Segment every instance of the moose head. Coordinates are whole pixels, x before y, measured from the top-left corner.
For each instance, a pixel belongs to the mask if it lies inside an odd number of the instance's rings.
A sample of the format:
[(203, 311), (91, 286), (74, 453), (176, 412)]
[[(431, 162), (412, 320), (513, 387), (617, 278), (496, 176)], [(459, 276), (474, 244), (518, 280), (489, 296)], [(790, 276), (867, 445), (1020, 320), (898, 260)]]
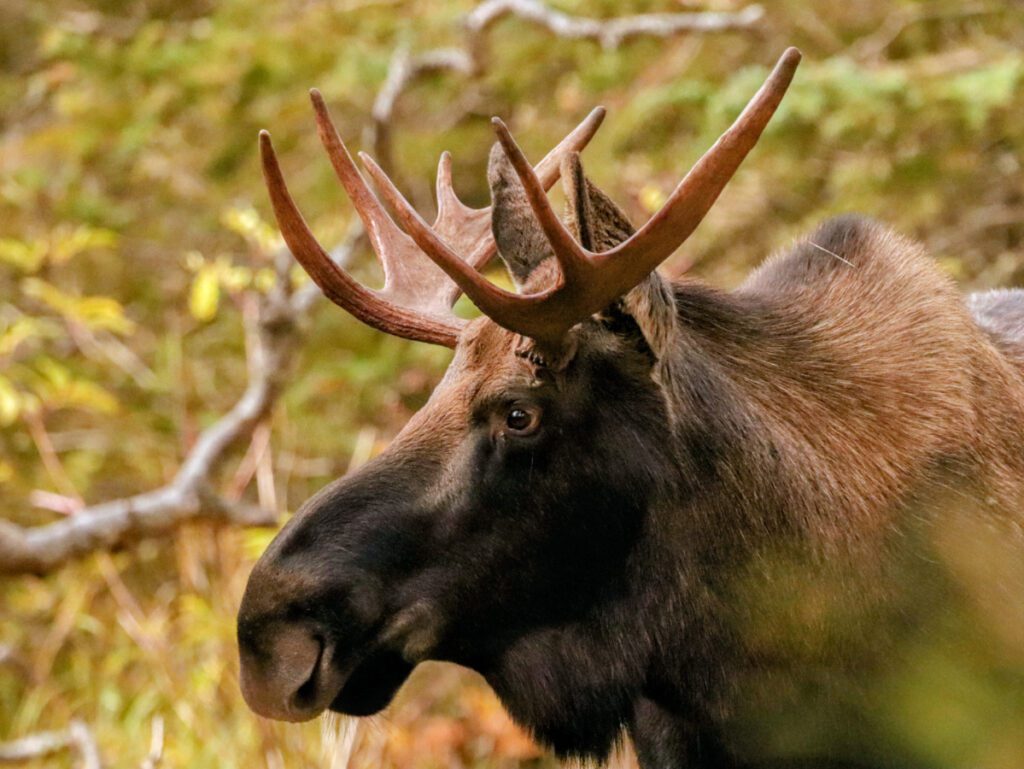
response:
[[(602, 755), (634, 717), (663, 638), (639, 619), (664, 597), (651, 590), (660, 578), (676, 584), (677, 559), (659, 560), (665, 526), (658, 513), (701, 497), (731, 439), (745, 431), (700, 355), (689, 356), (676, 291), (654, 270), (693, 232), (760, 136), (792, 79), (801, 54), (789, 48), (738, 119), (684, 178), (661, 209), (640, 230), (585, 176), (578, 156), (604, 117), (597, 109), (534, 169), (499, 119), (487, 173), (493, 202), (489, 209), (469, 209), (453, 194), (449, 155), (442, 155), (437, 181), (438, 219), (428, 226), (369, 157), (361, 156), (366, 169), (397, 220), (397, 225), (365, 182), (333, 126), (320, 94), (312, 92), (320, 137), (385, 269), (384, 287), (374, 291), (355, 282), (318, 244), (289, 195), (268, 134), (259, 137), (265, 177), (281, 232), (292, 253), (330, 299), (371, 326), (396, 336), (454, 347), (454, 360), (433, 395), (381, 455), (310, 498), (275, 538), (251, 574), (238, 619), (243, 693), (260, 715), (297, 722), (330, 710), (357, 715), (373, 714), (386, 706), (418, 662), (430, 659), (452, 661), (481, 672), (521, 723), (561, 754)], [(497, 251), (512, 275), (516, 293), (494, 286), (479, 272)], [(554, 213), (545, 193), (560, 175), (568, 202), (564, 221)], [(450, 311), (462, 291), (484, 315), (465, 322)], [(674, 526), (705, 525), (694, 519)]]

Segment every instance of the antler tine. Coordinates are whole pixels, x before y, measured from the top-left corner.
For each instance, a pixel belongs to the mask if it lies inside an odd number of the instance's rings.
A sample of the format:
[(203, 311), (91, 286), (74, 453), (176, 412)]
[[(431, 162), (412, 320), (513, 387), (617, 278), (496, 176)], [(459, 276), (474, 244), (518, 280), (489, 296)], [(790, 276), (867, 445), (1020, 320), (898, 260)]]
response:
[(464, 204), (454, 192), (452, 180), (452, 160), (450, 152), (444, 150), (439, 159), (436, 180), (436, 194), (438, 210), (434, 225), (435, 229), (443, 222), (455, 215), (467, 216), (475, 212), (481, 212), (487, 209), (474, 209)]
[[(480, 267), (493, 256), (495, 249), (493, 238), (490, 232), (490, 207), (478, 209), (467, 206), (457, 196), (452, 185), (451, 156), (449, 152), (443, 152), (439, 161), (436, 182), (437, 215), (432, 228), (458, 252), (481, 258), (479, 263), (467, 258), (474, 267)], [(451, 298), (452, 304), (458, 298), (457, 290)]]
[(580, 124), (546, 155), (533, 169), (541, 184), (545, 190), (550, 189), (559, 178), (562, 157), (569, 152), (580, 152), (587, 146), (601, 125), (606, 115), (605, 107), (599, 106), (594, 108)]
[(461, 329), (461, 322), (454, 317), (447, 319), (431, 316), (399, 306), (361, 285), (336, 264), (315, 238), (295, 204), (288, 190), (268, 132), (260, 131), (260, 147), (264, 176), (280, 231), (291, 252), (327, 297), (365, 323), (388, 333), (410, 339), (454, 347)]
[(391, 288), (396, 278), (408, 265), (410, 257), (414, 256), (415, 247), (395, 224), (366, 184), (335, 127), (321, 93), (316, 89), (311, 89), (310, 98), (314, 108), (318, 134), (339, 180), (348, 194), (383, 265), (385, 274), (385, 291)]
[(538, 294), (533, 297), (525, 297), (506, 291), (487, 280), (475, 267), (464, 260), (445, 243), (403, 196), (388, 177), (370, 156), (360, 152), (360, 157), (378, 189), (392, 208), (401, 225), (423, 252), (449, 276), (483, 313), (493, 318), (514, 316), (518, 322), (529, 323), (524, 305), (531, 305), (545, 297), (546, 293)]
[(697, 227), (747, 155), (752, 150), (770, 119), (774, 114), (791, 82), (801, 58), (800, 50), (790, 46), (783, 54), (765, 82), (731, 126), (701, 158), (679, 184), (663, 207), (629, 239), (602, 255), (602, 262), (636, 265), (622, 274), (641, 280), (676, 249)]
[[(559, 178), (561, 158), (568, 152), (583, 150), (596, 133), (606, 115), (606, 110), (600, 106), (593, 109), (577, 127), (544, 156), (534, 170), (545, 190), (550, 189)], [(450, 212), (454, 211), (462, 215), (482, 214), (489, 213), (490, 207), (475, 210), (463, 204), (454, 191), (452, 183), (451, 164), (451, 154), (445, 150), (439, 160), (436, 182), (436, 195), (438, 203), (438, 213), (433, 229), (438, 230), (440, 224), (451, 216)]]
[(523, 312), (510, 313), (507, 301), (495, 309), (506, 311), (504, 315), (497, 315), (481, 307), (493, 320), (511, 330), (548, 342), (555, 342), (572, 326), (603, 308), (641, 282), (693, 232), (755, 144), (780, 102), (791, 81), (802, 54), (796, 48), (788, 48), (766, 81), (733, 124), (705, 154), (680, 183), (663, 207), (639, 230), (621, 244), (605, 252), (594, 253), (579, 245), (554, 212), (542, 186), (505, 125), (498, 118), (493, 121), (500, 142), (522, 183), (531, 207), (559, 262), (563, 275), (559, 285), (542, 293), (516, 297), (522, 305), (533, 304), (534, 308), (527, 324), (522, 323)]

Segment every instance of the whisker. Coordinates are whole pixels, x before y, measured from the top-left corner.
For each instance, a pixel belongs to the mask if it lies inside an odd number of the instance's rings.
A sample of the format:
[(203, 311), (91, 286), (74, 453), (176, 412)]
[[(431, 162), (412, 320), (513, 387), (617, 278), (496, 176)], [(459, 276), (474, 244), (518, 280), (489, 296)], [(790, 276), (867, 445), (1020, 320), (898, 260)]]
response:
[(808, 241), (810, 245), (831, 256), (851, 267), (856, 267), (853, 263), (831, 250), (824, 247), (812, 241)]

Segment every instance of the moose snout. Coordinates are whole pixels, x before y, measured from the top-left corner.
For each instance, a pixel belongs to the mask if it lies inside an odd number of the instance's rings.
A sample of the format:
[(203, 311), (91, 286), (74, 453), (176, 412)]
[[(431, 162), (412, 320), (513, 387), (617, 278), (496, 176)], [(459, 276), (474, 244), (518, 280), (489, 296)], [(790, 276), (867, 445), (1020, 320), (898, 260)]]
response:
[(333, 647), (305, 623), (286, 624), (274, 622), (269, 628), (256, 628), (239, 624), (240, 684), (244, 699), (253, 711), (265, 717), (288, 721), (303, 721), (315, 717), (328, 707), (343, 683), (341, 675), (332, 663)]

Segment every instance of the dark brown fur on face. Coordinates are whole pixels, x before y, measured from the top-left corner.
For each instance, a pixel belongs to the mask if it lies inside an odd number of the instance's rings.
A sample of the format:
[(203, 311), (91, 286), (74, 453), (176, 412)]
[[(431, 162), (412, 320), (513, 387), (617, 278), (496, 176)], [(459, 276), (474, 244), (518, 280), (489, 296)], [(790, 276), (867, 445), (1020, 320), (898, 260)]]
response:
[[(1024, 292), (1010, 291), (964, 298), (919, 247), (870, 220), (843, 216), (766, 262), (733, 292), (720, 291), (691, 278), (670, 284), (655, 274), (569, 334), (559, 347), (539, 346), (480, 318), (463, 331), (452, 366), (433, 397), (382, 456), (312, 498), (278, 536), (253, 572), (238, 619), (247, 699), (264, 714), (306, 719), (326, 708), (362, 715), (383, 708), (419, 660), (445, 659), (477, 669), (488, 679), (515, 718), (559, 754), (603, 758), (624, 731), (634, 738), (643, 768), (759, 766), (794, 755), (776, 743), (772, 725), (809, 712), (846, 735), (845, 748), (802, 755), (806, 766), (912, 766), (912, 756), (871, 754), (871, 731), (846, 707), (873, 700), (878, 677), (906, 662), (906, 638), (951, 595), (927, 559), (930, 542), (985, 533), (1016, 560), (1024, 551)], [(550, 252), (539, 247), (520, 188), (499, 154), (493, 155), (490, 177), (503, 212), (493, 222), (498, 248), (522, 286), (541, 287), (556, 277)], [(630, 223), (569, 157), (564, 164), (570, 230), (590, 248), (605, 249), (630, 236)], [(508, 425), (513, 408), (540, 413), (539, 430), (520, 437)]]

